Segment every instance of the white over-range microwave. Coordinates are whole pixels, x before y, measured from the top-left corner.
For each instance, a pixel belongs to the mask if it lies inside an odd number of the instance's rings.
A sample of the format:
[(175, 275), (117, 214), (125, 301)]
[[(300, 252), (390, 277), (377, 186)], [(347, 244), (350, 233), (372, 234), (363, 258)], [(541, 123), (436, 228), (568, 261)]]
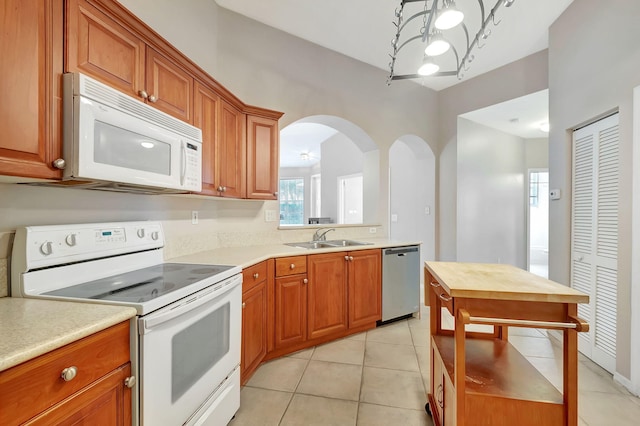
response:
[(63, 146), (64, 160), (59, 166), (64, 169), (63, 181), (69, 181), (75, 187), (80, 187), (128, 192), (163, 193), (200, 192), (202, 184), (202, 134), (201, 130), (120, 92), (100, 82), (79, 73), (64, 74), (63, 89)]

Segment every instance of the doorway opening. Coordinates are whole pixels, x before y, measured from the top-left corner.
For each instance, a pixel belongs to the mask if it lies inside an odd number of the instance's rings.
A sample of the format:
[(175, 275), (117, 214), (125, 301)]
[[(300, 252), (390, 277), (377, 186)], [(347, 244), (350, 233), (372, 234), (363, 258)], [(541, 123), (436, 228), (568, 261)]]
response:
[(363, 222), (363, 175), (360, 173), (351, 175), (338, 177), (338, 223), (345, 224), (358, 224)]
[(528, 217), (528, 271), (548, 279), (548, 256), (549, 248), (548, 244), (549, 216), (549, 176), (548, 169), (530, 169), (528, 174), (529, 190)]

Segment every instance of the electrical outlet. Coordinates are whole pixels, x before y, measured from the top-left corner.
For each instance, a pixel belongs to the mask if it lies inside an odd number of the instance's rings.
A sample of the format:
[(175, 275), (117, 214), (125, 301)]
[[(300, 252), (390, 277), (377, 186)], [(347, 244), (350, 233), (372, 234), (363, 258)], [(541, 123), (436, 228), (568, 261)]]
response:
[(396, 214), (392, 214), (391, 217), (391, 222), (398, 222), (398, 215)]
[(276, 221), (276, 210), (271, 209), (267, 209), (266, 211), (265, 209), (265, 222), (272, 222)]
[(424, 211), (425, 215), (430, 215), (430, 207), (428, 206), (426, 207), (425, 207)]
[(194, 225), (198, 224), (199, 220), (199, 215), (198, 211), (192, 211), (191, 214), (191, 220), (193, 225)]
[(377, 228), (373, 227), (370, 227), (369, 229), (369, 233), (373, 234), (377, 233)]

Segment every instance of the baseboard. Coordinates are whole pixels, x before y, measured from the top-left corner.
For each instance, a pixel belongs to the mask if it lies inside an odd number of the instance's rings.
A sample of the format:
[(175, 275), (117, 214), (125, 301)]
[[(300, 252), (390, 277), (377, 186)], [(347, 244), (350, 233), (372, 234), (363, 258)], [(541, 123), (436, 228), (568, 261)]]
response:
[(617, 372), (616, 371), (613, 375), (613, 380), (623, 386), (630, 392), (635, 395), (638, 396), (640, 395), (639, 389), (636, 389), (630, 379), (627, 378), (623, 376)]
[[(613, 380), (619, 384), (624, 387), (635, 396), (640, 396), (640, 388), (636, 388), (630, 379), (623, 376), (617, 372), (613, 372)], [(563, 341), (563, 333), (558, 330), (547, 330), (548, 336), (556, 340), (560, 343), (564, 342)]]

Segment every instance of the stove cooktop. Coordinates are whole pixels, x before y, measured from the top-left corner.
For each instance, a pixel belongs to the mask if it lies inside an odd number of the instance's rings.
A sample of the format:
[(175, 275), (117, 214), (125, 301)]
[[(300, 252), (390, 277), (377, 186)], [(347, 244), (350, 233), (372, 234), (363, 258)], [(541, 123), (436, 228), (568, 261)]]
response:
[(44, 293), (46, 295), (62, 297), (108, 301), (132, 303), (138, 304), (148, 302), (201, 281), (208, 279), (232, 268), (234, 266), (171, 263), (164, 263), (84, 283)]

